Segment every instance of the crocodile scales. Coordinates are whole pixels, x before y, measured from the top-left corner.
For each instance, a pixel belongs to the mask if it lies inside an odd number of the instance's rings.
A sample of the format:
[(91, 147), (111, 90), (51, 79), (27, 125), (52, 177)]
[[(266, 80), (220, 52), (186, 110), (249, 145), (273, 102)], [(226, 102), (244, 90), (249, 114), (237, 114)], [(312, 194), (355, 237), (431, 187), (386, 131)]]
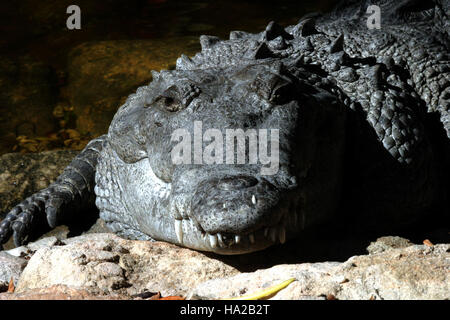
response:
[[(374, 225), (402, 225), (419, 218), (434, 208), (447, 208), (450, 124), (449, 21), (449, 1), (384, 1), (346, 1), (327, 15), (313, 14), (303, 17), (298, 24), (284, 28), (272, 22), (259, 34), (231, 31), (229, 41), (210, 36), (200, 36), (201, 52), (191, 58), (183, 55), (177, 60), (176, 69), (153, 72), (153, 81), (131, 95), (115, 115), (107, 134), (91, 141), (52, 184), (26, 199), (11, 210), (0, 224), (0, 243), (4, 243), (13, 235), (16, 246), (25, 243), (37, 220), (45, 220), (51, 228), (72, 219), (82, 219), (83, 212), (94, 203), (110, 229), (126, 238), (165, 241), (195, 249), (223, 254), (239, 254), (259, 250), (294, 237), (307, 228), (327, 221), (345, 211), (351, 219)], [(279, 129), (279, 171), (274, 175), (260, 175), (261, 164), (231, 165), (173, 164), (170, 155), (175, 143), (170, 138), (175, 129), (186, 128), (192, 132), (195, 121), (201, 121), (204, 129), (215, 128), (225, 132), (226, 128)], [(382, 15), (381, 29), (368, 30), (366, 9), (371, 4), (379, 5)]]

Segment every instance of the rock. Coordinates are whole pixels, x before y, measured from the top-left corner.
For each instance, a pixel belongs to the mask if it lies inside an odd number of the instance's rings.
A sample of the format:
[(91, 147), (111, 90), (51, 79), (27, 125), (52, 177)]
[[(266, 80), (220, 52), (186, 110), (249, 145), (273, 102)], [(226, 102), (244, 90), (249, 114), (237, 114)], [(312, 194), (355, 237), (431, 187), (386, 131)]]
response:
[(160, 242), (136, 241), (122, 239), (112, 234), (88, 234), (62, 241), (65, 245), (43, 247), (35, 252), (30, 259), (19, 280), (16, 289), (16, 293), (23, 293), (29, 290), (57, 285), (63, 285), (91, 290), (99, 290), (104, 294), (121, 294), (129, 297), (146, 291), (159, 292), (164, 296), (173, 295), (185, 296), (188, 291), (207, 280), (235, 275), (239, 272), (234, 268), (227, 265), (202, 253)]
[(1, 213), (5, 214), (15, 205), (27, 197), (41, 189), (46, 187), (56, 179), (56, 178), (70, 162), (77, 153), (74, 151), (48, 151), (36, 154), (27, 154), (11, 153), (0, 156), (0, 219)]
[(432, 247), (417, 245), (391, 250), (376, 254), (351, 258), (341, 267), (342, 271), (347, 271), (346, 277), (353, 280), (347, 288), (336, 296), (342, 299), (414, 299), (450, 299), (450, 244), (440, 244)]
[(69, 55), (68, 76), (68, 99), (75, 110), (77, 117), (77, 129), (83, 134), (89, 133), (94, 136), (106, 133), (113, 117), (119, 107), (123, 104), (127, 97), (139, 87), (151, 81), (151, 70), (169, 69), (174, 66), (176, 60), (182, 53), (193, 54), (198, 51), (199, 46), (197, 37), (185, 37), (183, 38), (172, 38), (161, 40), (123, 40), (90, 42), (82, 44), (72, 49)]
[(61, 240), (54, 236), (49, 236), (51, 237), (46, 237), (34, 242), (30, 243), (26, 246), (28, 250), (32, 251), (36, 251), (42, 248), (50, 247), (53, 246), (62, 245), (64, 244)]
[[(47, 299), (66, 299), (72, 295), (72, 299), (129, 299), (146, 292), (161, 292), (162, 296), (179, 295), (192, 299), (224, 299), (258, 292), (292, 278), (297, 279), (282, 290), (268, 298), (275, 300), (287, 300), (362, 299), (450, 299), (450, 244), (439, 244), (431, 246), (411, 244), (367, 255), (355, 256), (344, 262), (326, 262), (276, 265), (272, 267), (245, 273), (239, 271), (240, 265), (231, 266), (223, 262), (220, 256), (210, 255), (162, 242), (155, 242), (126, 240), (111, 234), (92, 233), (55, 242), (54, 237), (26, 246), (39, 249), (25, 257), (31, 258), (19, 278), (14, 295), (0, 295), (0, 299), (24, 299), (32, 297)], [(387, 242), (406, 245), (408, 240), (397, 237), (384, 237), (370, 245), (382, 247)], [(53, 288), (47, 291), (43, 287)]]
[[(327, 293), (328, 287), (321, 282), (340, 265), (335, 262), (326, 262), (324, 263), (289, 265), (279, 265), (268, 269), (264, 269), (249, 273), (244, 273), (225, 279), (216, 279), (205, 282), (200, 285), (188, 294), (188, 299), (204, 299), (208, 300), (225, 299), (259, 292), (278, 284), (288, 279), (293, 278), (297, 280), (272, 298), (277, 299), (293, 299), (298, 300), (316, 298), (320, 298)], [(286, 296), (286, 291), (296, 286), (296, 290), (289, 290), (290, 296)]]
[(5, 252), (0, 252), (0, 292), (7, 290), (10, 280), (13, 279), (14, 284), (16, 285), (19, 277), (22, 271), (27, 264), (27, 260), (17, 257), (11, 255)]
[(361, 256), (355, 256), (343, 263), (324, 263), (289, 265), (280, 265), (250, 273), (244, 273), (228, 278), (211, 280), (203, 283), (189, 293), (188, 298), (195, 299), (218, 299), (254, 293), (293, 277), (297, 280), (291, 283), (288, 287), (274, 295), (269, 299), (301, 299), (322, 298), (345, 299), (450, 299), (450, 244), (439, 244), (431, 247), (422, 245), (414, 245), (386, 250), (379, 253)]
[(0, 293), (0, 300), (123, 300), (130, 298), (116, 294), (111, 294), (107, 295), (103, 294), (99, 291), (91, 289), (90, 290), (62, 285), (55, 285), (50, 287), (33, 289), (26, 292), (16, 293)]
[[(12, 153), (0, 156), (0, 219), (4, 218), (11, 208), (27, 197), (41, 189), (46, 187), (57, 178), (57, 177), (76, 155), (77, 151), (60, 150), (58, 151), (47, 151), (35, 154), (33, 153), (26, 154)], [(93, 212), (89, 220), (85, 215), (83, 221), (78, 221), (69, 227), (65, 226), (60, 226), (48, 232), (43, 231), (40, 235), (42, 239), (53, 235), (57, 239), (65, 239), (70, 233), (73, 235), (80, 234), (85, 231), (90, 232), (110, 232), (102, 221), (95, 222), (97, 213)], [(15, 248), (11, 238), (10, 241), (4, 245), (5, 249)], [(38, 250), (35, 248), (29, 248), (33, 251)]]
[(99, 218), (96, 221), (84, 234), (95, 233), (110, 233), (113, 232), (109, 229), (108, 228), (104, 220), (103, 220)]
[(33, 253), (33, 251), (32, 251), (25, 246), (19, 246), (21, 247), (17, 247), (13, 248), (3, 252), (5, 252), (10, 255), (15, 257), (24, 258), (30, 258)]
[(367, 248), (367, 252), (370, 254), (374, 254), (383, 252), (387, 250), (398, 248), (404, 248), (413, 245), (409, 240), (399, 237), (381, 237), (376, 240), (376, 241), (371, 243)]

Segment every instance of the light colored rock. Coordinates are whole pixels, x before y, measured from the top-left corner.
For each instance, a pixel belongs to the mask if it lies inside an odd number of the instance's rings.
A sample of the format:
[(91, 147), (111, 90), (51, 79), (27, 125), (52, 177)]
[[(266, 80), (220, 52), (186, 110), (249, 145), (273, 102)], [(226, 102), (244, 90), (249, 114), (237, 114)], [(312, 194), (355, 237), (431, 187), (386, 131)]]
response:
[(0, 252), (0, 291), (5, 290), (8, 286), (11, 279), (13, 279), (14, 284), (16, 284), (22, 271), (27, 264), (27, 260), (13, 256), (5, 252)]
[(33, 252), (25, 246), (19, 246), (21, 247), (16, 247), (12, 249), (3, 252), (7, 253), (12, 256), (17, 257), (24, 257), (26, 256), (31, 257), (31, 256)]
[[(297, 280), (269, 298), (274, 300), (373, 299), (450, 299), (450, 244), (424, 245), (414, 245), (405, 239), (394, 237), (383, 237), (370, 245), (374, 254), (355, 256), (344, 262), (303, 263), (299, 264), (281, 264), (247, 273), (238, 272), (242, 267), (237, 260), (230, 264), (230, 260), (219, 256), (209, 255), (161, 242), (136, 241), (122, 239), (112, 234), (92, 233), (55, 242), (52, 238), (25, 247), (31, 257), (16, 286), (17, 297), (29, 297), (28, 292), (33, 296), (48, 296), (35, 290), (45, 287), (64, 286), (85, 290), (93, 300), (98, 296), (119, 296), (127, 299), (145, 292), (161, 292), (162, 296), (175, 295), (185, 296), (189, 299), (225, 299), (259, 292), (291, 278)], [(73, 290), (74, 299), (84, 295)], [(53, 296), (60, 297), (57, 292), (48, 294), (49, 299)], [(34, 255), (28, 247), (38, 248)]]
[(57, 237), (53, 236), (49, 237), (48, 237), (40, 239), (27, 245), (27, 248), (32, 251), (36, 251), (40, 249), (57, 245), (62, 244), (62, 243)]
[[(34, 242), (31, 242), (25, 245), (18, 247), (5, 251), (7, 253), (13, 256), (18, 257), (29, 259), (38, 249), (65, 244), (61, 240), (67, 236), (68, 231), (66, 227), (64, 226), (59, 226), (58, 229), (62, 229), (67, 230), (67, 232), (62, 233), (58, 231), (53, 230), (45, 234), (40, 238)], [(9, 247), (13, 246), (13, 242), (11, 238), (5, 247)], [(50, 236), (51, 233), (57, 234), (58, 237), (54, 236)]]
[(340, 269), (346, 273), (346, 277), (352, 281), (344, 284), (341, 291), (336, 296), (341, 299), (450, 299), (450, 244), (439, 244), (434, 246), (416, 245), (403, 248), (394, 249), (380, 253), (366, 256), (359, 256), (351, 258)]
[(400, 248), (393, 248), (375, 254), (353, 257), (343, 263), (324, 263), (289, 265), (280, 265), (250, 273), (245, 273), (224, 279), (216, 279), (205, 282), (190, 292), (187, 298), (198, 299), (220, 299), (254, 293), (293, 277), (297, 279), (270, 299), (301, 299), (315, 297), (324, 297), (340, 299), (450, 299), (450, 244), (440, 244), (431, 247), (422, 245), (416, 245)]
[(234, 275), (238, 273), (236, 269), (214, 259), (208, 257), (202, 253), (178, 247), (167, 243), (157, 242), (124, 240), (112, 234), (89, 234), (78, 237), (64, 240), (68, 245), (43, 247), (35, 252), (21, 276), (15, 291), (21, 293), (33, 289), (56, 285), (63, 285), (82, 288), (95, 288), (106, 294), (114, 293), (125, 294), (129, 296), (147, 291), (155, 292), (160, 291), (163, 296), (174, 295), (186, 295), (188, 290), (207, 280)]
[(379, 253), (396, 248), (402, 248), (407, 247), (413, 245), (409, 240), (399, 237), (395, 237), (389, 236), (387, 237), (383, 237), (379, 238), (374, 242), (371, 243), (367, 248), (367, 252), (370, 254), (374, 254)]
[[(214, 279), (201, 284), (188, 295), (188, 299), (226, 299), (256, 293), (278, 284), (290, 278), (295, 278), (296, 282), (291, 283), (288, 288), (296, 287), (296, 289), (290, 299), (309, 299), (312, 297), (319, 297), (327, 294), (328, 289), (327, 285), (322, 288), (322, 282), (341, 264), (336, 262), (324, 262), (326, 263), (304, 264), (278, 265), (268, 269), (264, 269), (249, 273), (242, 273), (232, 277), (224, 279)], [(286, 299), (286, 289), (272, 298), (276, 299)]]
[(110, 294), (106, 295), (91, 288), (89, 290), (81, 288), (71, 287), (63, 285), (55, 285), (50, 287), (33, 289), (25, 292), (17, 293), (0, 293), (0, 300), (124, 300), (129, 299), (129, 297), (117, 294)]

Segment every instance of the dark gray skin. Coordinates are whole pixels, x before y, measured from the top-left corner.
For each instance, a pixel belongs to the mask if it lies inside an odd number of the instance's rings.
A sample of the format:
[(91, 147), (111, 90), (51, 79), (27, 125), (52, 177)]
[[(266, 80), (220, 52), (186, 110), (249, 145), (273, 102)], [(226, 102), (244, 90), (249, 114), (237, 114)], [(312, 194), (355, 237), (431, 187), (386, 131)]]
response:
[[(25, 243), (35, 221), (44, 216), (51, 228), (80, 213), (94, 202), (100, 211), (100, 216), (115, 233), (127, 238), (166, 241), (191, 248), (223, 254), (237, 254), (256, 251), (297, 236), (305, 229), (330, 220), (345, 211), (350, 219), (376, 225), (398, 225), (413, 221), (444, 201), (448, 195), (447, 154), (450, 134), (449, 102), (450, 94), (448, 1), (435, 1), (425, 6), (416, 1), (380, 1), (382, 16), (382, 30), (368, 30), (366, 24), (368, 2), (349, 1), (328, 15), (304, 17), (297, 25), (283, 28), (271, 22), (262, 33), (232, 32), (226, 42), (214, 37), (201, 36), (202, 52), (191, 59), (185, 56), (178, 58), (176, 70), (155, 72), (151, 84), (138, 89), (117, 112), (106, 135), (93, 140), (64, 171), (57, 181), (16, 206), (0, 224), (0, 243), (5, 243), (12, 234), (17, 245)], [(194, 121), (202, 121), (204, 131), (210, 128), (218, 129), (225, 135), (225, 129), (279, 129), (279, 171), (274, 175), (261, 175), (262, 164), (174, 165), (171, 159), (171, 151), (177, 143), (170, 138), (175, 129), (185, 128), (193, 132)], [(439, 115), (439, 129), (430, 125), (426, 111)]]

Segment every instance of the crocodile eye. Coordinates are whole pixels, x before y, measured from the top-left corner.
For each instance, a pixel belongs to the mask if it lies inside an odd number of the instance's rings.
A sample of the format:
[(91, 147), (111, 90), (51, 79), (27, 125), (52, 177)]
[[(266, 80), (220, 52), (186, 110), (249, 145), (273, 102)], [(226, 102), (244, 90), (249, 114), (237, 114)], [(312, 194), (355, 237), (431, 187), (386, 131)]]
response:
[(162, 96), (161, 99), (162, 104), (167, 111), (172, 112), (176, 112), (181, 110), (185, 108), (185, 106), (176, 98), (168, 96)]
[(156, 101), (161, 108), (169, 112), (176, 112), (181, 110), (185, 108), (179, 97), (180, 95), (176, 87), (172, 86), (165, 90), (161, 95), (161, 96), (156, 99)]
[(200, 94), (200, 90), (194, 85), (190, 83), (179, 83), (181, 84), (170, 86), (172, 87), (167, 88), (157, 100), (160, 104), (166, 111), (173, 112), (177, 112), (182, 110), (189, 106), (193, 99)]
[(171, 97), (162, 97), (163, 101), (165, 106), (168, 107), (172, 106), (175, 102), (175, 99)]

